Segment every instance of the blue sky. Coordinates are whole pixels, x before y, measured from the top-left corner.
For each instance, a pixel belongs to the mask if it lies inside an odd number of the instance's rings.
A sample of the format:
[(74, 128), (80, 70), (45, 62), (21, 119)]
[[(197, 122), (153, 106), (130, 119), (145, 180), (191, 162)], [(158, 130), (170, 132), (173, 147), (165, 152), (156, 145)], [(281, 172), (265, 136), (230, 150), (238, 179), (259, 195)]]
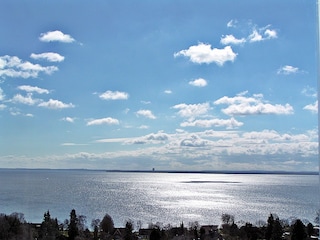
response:
[(297, 170), (318, 171), (317, 81), (316, 1), (206, 1), (130, 1), (126, 0), (114, 1), (24, 1), (6, 0), (0, 2), (0, 144), (0, 167), (120, 169), (205, 170)]

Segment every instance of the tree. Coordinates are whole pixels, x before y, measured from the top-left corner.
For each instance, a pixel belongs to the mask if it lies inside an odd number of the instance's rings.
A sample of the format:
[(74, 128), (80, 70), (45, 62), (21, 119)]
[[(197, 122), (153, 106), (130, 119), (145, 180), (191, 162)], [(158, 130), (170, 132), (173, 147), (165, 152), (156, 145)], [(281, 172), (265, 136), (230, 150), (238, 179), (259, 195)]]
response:
[(266, 240), (270, 240), (272, 235), (273, 227), (274, 223), (274, 219), (272, 214), (270, 214), (270, 216), (268, 218), (267, 222), (267, 226), (265, 236)]
[(307, 227), (307, 231), (308, 237), (311, 237), (314, 232), (314, 227), (312, 223), (308, 223)]
[(78, 223), (78, 219), (76, 213), (76, 212), (73, 208), (70, 213), (70, 220), (68, 228), (68, 235), (70, 240), (74, 240), (79, 234)]
[(48, 211), (44, 213), (44, 216), (43, 221), (41, 224), (40, 230), (39, 233), (39, 238), (42, 239), (46, 240), (51, 239), (55, 239), (60, 235), (58, 222), (57, 219), (55, 219), (51, 218), (51, 216), (49, 210)]
[(129, 219), (129, 221), (128, 219), (125, 225), (125, 234), (124, 239), (127, 240), (133, 240), (133, 224), (132, 220)]
[(279, 218), (278, 218), (274, 221), (273, 225), (271, 237), (271, 240), (277, 240), (282, 239), (283, 231)]
[(221, 219), (224, 224), (229, 224), (229, 225), (233, 223), (234, 223), (234, 216), (229, 214), (224, 213), (223, 215), (222, 213)]
[(293, 224), (292, 228), (291, 239), (294, 240), (303, 240), (307, 238), (307, 235), (305, 230), (305, 226), (300, 219), (297, 219), (295, 223)]
[(101, 228), (103, 232), (111, 234), (113, 232), (114, 228), (114, 224), (113, 220), (109, 214), (105, 214), (105, 215), (100, 224), (100, 228)]

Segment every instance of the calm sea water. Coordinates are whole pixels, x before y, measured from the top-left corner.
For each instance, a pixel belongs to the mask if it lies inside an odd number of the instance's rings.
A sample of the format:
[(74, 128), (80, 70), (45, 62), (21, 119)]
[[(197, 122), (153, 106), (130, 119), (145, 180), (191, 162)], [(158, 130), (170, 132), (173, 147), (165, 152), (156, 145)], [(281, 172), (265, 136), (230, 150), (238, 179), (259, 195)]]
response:
[(69, 217), (70, 210), (75, 208), (78, 215), (85, 215), (89, 227), (92, 219), (102, 219), (105, 213), (111, 215), (117, 227), (124, 226), (125, 220), (141, 221), (145, 227), (149, 222), (178, 225), (183, 221), (186, 224), (193, 221), (197, 221), (201, 224), (221, 224), (221, 214), (226, 213), (234, 215), (236, 221), (248, 221), (255, 224), (258, 220), (266, 221), (270, 213), (276, 213), (280, 219), (289, 219), (293, 217), (313, 221), (319, 208), (319, 176), (315, 175), (217, 174), (148, 173), (114, 173), (98, 171), (62, 170), (0, 170), (0, 212), (8, 214), (15, 212), (21, 212), (25, 214), (25, 219), (30, 222), (41, 222), (45, 211), (50, 210), (51, 216), (62, 222)]

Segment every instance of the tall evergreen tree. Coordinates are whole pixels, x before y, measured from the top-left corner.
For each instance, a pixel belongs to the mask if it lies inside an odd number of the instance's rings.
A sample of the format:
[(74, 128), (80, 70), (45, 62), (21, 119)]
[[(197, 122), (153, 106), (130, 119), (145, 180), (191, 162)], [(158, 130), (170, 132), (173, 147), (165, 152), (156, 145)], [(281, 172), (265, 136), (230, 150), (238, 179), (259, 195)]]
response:
[(68, 235), (70, 240), (74, 240), (79, 234), (78, 225), (78, 219), (76, 213), (76, 212), (73, 208), (70, 213), (70, 220), (68, 230)]
[(307, 239), (307, 235), (305, 230), (305, 226), (300, 219), (297, 219), (292, 228), (292, 232), (291, 237), (292, 240), (302, 240)]

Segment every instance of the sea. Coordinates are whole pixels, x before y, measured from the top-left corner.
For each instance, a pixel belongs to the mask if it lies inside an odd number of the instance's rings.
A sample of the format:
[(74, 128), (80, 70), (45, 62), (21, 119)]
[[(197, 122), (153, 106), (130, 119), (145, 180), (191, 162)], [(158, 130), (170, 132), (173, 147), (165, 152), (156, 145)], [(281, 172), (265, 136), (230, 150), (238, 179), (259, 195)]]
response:
[(254, 224), (266, 222), (269, 215), (273, 214), (283, 220), (291, 221), (298, 218), (313, 223), (319, 209), (319, 175), (269, 174), (193, 173), (120, 172), (94, 171), (88, 170), (0, 169), (0, 213), (9, 214), (14, 212), (23, 213), (27, 222), (41, 223), (45, 212), (49, 210), (52, 218), (57, 218), (60, 223), (69, 218), (69, 214), (73, 208), (78, 216), (85, 216), (88, 228), (93, 219), (102, 219), (105, 214), (109, 214), (112, 218), (116, 227), (123, 227), (126, 221), (140, 222), (144, 228), (151, 224), (178, 226), (183, 222), (185, 226), (196, 221), (202, 225), (212, 224), (221, 225), (221, 214), (229, 214), (234, 216), (235, 222), (239, 224), (247, 222)]

